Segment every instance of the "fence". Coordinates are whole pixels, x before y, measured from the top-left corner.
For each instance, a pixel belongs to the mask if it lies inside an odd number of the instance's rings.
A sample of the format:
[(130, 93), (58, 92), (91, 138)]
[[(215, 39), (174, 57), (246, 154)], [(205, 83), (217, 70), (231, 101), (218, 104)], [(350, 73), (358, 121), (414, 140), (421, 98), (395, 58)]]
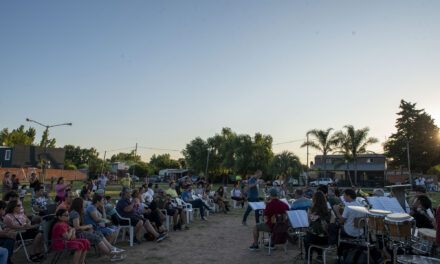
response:
[[(80, 170), (71, 170), (51, 169), (46, 169), (46, 181), (53, 177), (57, 178), (62, 177), (66, 180), (83, 180), (83, 181), (87, 179), (87, 172)], [(0, 168), (0, 180), (3, 180), (5, 172), (10, 171), (10, 175), (15, 174), (20, 180), (24, 180), (25, 178), (29, 179), (31, 173), (35, 173), (39, 176), (43, 175), (42, 174), (42, 170), (34, 168)]]

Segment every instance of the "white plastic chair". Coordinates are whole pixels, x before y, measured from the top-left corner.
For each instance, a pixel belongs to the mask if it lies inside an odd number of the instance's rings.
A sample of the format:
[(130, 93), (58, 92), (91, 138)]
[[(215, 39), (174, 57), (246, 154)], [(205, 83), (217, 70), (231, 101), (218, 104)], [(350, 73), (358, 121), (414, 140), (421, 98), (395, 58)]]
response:
[(182, 199), (175, 197), (177, 198), (175, 198), (178, 204), (181, 204), (186, 212), (187, 224), (189, 224), (191, 219), (193, 219), (194, 210), (193, 209), (192, 204), (184, 202)]
[(133, 246), (134, 238), (134, 228), (131, 224), (131, 219), (120, 216), (120, 215), (116, 210), (116, 214), (119, 219), (119, 220), (123, 220), (128, 221), (128, 224), (124, 225), (121, 225), (120, 221), (118, 221), (115, 243), (116, 243), (119, 234), (121, 230), (123, 230), (122, 239), (123, 240), (125, 240), (126, 229), (130, 230), (129, 231), (130, 246), (132, 247)]

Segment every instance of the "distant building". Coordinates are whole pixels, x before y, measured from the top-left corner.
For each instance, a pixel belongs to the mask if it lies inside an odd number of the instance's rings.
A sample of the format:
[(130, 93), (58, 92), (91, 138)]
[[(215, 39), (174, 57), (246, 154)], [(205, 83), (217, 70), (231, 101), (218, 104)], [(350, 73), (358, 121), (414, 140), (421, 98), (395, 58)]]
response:
[(189, 174), (189, 170), (185, 169), (165, 169), (159, 171), (159, 176), (162, 176), (164, 180), (169, 181), (174, 181), (184, 176), (188, 176)]
[(64, 148), (46, 148), (37, 146), (23, 145), (17, 145), (13, 147), (0, 147), (0, 167), (21, 168), (38, 167), (39, 163), (43, 160), (47, 161), (49, 168), (56, 169), (63, 169), (64, 167), (65, 152)]
[[(386, 155), (380, 154), (363, 154), (357, 156), (357, 184), (360, 186), (369, 186), (373, 187), (377, 185), (384, 185), (386, 175), (387, 165)], [(327, 155), (326, 162), (326, 169), (329, 176), (337, 177), (336, 182), (340, 182), (347, 187), (350, 183), (348, 176), (349, 174), (354, 184), (355, 181), (354, 176), (354, 162), (346, 162), (343, 155)], [(315, 155), (315, 162), (312, 168), (315, 170), (323, 170), (324, 166), (322, 158), (322, 155)], [(320, 173), (321, 178), (323, 173)]]
[(111, 164), (110, 162), (111, 171), (115, 173), (117, 173), (119, 171), (127, 171), (129, 170), (129, 166), (124, 162), (112, 162)]

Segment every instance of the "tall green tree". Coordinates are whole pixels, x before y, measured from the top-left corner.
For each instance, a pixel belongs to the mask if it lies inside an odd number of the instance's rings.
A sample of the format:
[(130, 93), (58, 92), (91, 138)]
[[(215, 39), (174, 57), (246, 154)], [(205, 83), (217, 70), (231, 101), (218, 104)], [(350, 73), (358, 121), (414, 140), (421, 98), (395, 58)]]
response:
[(345, 132), (341, 131), (335, 133), (340, 150), (342, 150), (344, 155), (347, 159), (347, 162), (352, 160), (354, 164), (354, 170), (355, 184), (357, 184), (357, 167), (358, 155), (368, 153), (367, 147), (370, 145), (378, 142), (378, 139), (373, 137), (368, 137), (369, 129), (370, 128), (366, 127), (361, 129), (356, 129), (351, 125), (345, 125)]
[(199, 173), (204, 172), (205, 169), (208, 152), (208, 144), (206, 141), (199, 137), (197, 137), (187, 144), (185, 148), (182, 152), (189, 167), (194, 172), (198, 174)]
[(26, 130), (24, 129), (24, 125), (20, 125), (17, 129), (13, 129), (10, 133), (8, 129), (9, 128), (5, 128), (0, 131), (0, 145), (13, 147), (15, 145), (33, 145), (34, 143), (36, 132), (34, 128), (30, 127), (30, 128)]
[(140, 155), (135, 155), (135, 151), (133, 149), (130, 153), (126, 153), (122, 152), (112, 155), (110, 159), (111, 162), (123, 162), (134, 163), (142, 161)]
[(56, 147), (56, 139), (54, 138), (50, 139), (49, 136), (49, 130), (50, 129), (46, 128), (42, 136), (42, 138), (39, 145), (41, 146), (39, 147), (45, 147), (52, 148)]
[(408, 162), (407, 153), (407, 144), (409, 146), (411, 170), (425, 172), (431, 167), (440, 163), (440, 140), (438, 139), (439, 131), (439, 127), (434, 123), (434, 119), (423, 109), (416, 109), (416, 103), (408, 102), (402, 99), (399, 106), (400, 110), (397, 114), (398, 116), (395, 127), (398, 130), (390, 136), (384, 145), (385, 154), (391, 159), (390, 166), (396, 168), (400, 166), (407, 167)]
[(314, 139), (315, 137), (316, 142), (312, 140), (304, 142), (300, 147), (304, 147), (308, 146), (317, 150), (321, 152), (322, 153), (322, 157), (324, 176), (325, 178), (327, 175), (327, 155), (332, 152), (337, 145), (338, 144), (338, 140), (336, 136), (337, 135), (331, 134), (332, 128), (328, 128), (327, 130), (322, 130), (314, 129), (307, 132), (307, 134), (311, 135)]
[(181, 167), (180, 163), (176, 160), (172, 159), (171, 158), (170, 154), (166, 153), (167, 154), (155, 155), (154, 153), (150, 159), (149, 165), (154, 169), (155, 173), (157, 173), (161, 170), (166, 169), (180, 169)]

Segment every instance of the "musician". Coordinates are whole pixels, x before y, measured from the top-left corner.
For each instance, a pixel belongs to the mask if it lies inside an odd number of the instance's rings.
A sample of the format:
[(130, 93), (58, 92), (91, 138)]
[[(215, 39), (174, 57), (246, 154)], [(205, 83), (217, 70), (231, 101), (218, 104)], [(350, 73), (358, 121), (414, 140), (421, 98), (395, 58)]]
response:
[(311, 244), (323, 245), (328, 243), (328, 226), (330, 222), (331, 215), (330, 211), (327, 206), (327, 201), (323, 192), (317, 191), (314, 195), (312, 199), (312, 204), (308, 211), (308, 215), (309, 225), (306, 235), (304, 238), (305, 258), (307, 259), (308, 254), (308, 250)]
[[(327, 197), (328, 201), (332, 207), (335, 205), (340, 205), (342, 202), (338, 195), (340, 195), (338, 190), (334, 190), (336, 189), (333, 187), (329, 187), (328, 190)], [(338, 192), (338, 194), (335, 193)]]
[(354, 225), (355, 218), (364, 217), (364, 213), (359, 212), (352, 209), (348, 208), (348, 206), (361, 206), (363, 205), (356, 201), (356, 194), (354, 190), (350, 189), (345, 189), (343, 196), (345, 203), (345, 207), (342, 215), (337, 215), (341, 224), (343, 224), (343, 227), (341, 231), (342, 236), (350, 238), (354, 238), (358, 237), (363, 234), (363, 228), (356, 228)]
[(411, 210), (410, 215), (413, 216), (416, 222), (416, 227), (419, 228), (429, 228), (431, 229), (435, 227), (436, 223), (434, 217), (434, 216), (431, 210), (432, 204), (430, 199), (425, 195), (419, 195), (416, 200), (415, 202), (415, 206), (411, 207)]
[(295, 192), (295, 200), (292, 204), (291, 206), (291, 210), (308, 210), (312, 203), (313, 202), (309, 199), (303, 196), (303, 191), (300, 189), (296, 189)]

